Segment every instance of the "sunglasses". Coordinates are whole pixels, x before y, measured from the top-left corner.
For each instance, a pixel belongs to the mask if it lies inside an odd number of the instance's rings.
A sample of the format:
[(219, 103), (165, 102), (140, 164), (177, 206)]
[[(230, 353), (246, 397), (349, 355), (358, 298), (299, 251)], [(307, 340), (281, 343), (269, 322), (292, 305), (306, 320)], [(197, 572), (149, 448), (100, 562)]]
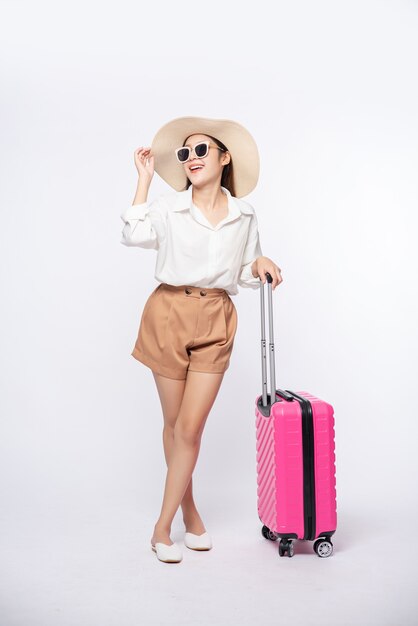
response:
[[(224, 152), (225, 150), (214, 144), (208, 141), (204, 141), (196, 144), (193, 149), (197, 158), (202, 158), (206, 157), (209, 151), (210, 147), (218, 148), (217, 149)], [(180, 163), (185, 163), (190, 159), (192, 148), (186, 146), (175, 149), (176, 157)]]

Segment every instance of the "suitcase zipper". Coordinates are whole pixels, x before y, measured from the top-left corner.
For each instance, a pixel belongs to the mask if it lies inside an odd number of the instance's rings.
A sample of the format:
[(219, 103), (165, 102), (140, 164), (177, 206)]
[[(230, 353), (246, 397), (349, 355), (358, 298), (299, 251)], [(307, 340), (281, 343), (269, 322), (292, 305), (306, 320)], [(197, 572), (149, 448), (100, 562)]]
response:
[(294, 392), (287, 390), (286, 391), (299, 401), (301, 407), (302, 421), (302, 439), (303, 461), (303, 490), (304, 512), (304, 540), (311, 540), (315, 539), (316, 529), (315, 481), (314, 448), (314, 439), (313, 416), (312, 407), (310, 401)]

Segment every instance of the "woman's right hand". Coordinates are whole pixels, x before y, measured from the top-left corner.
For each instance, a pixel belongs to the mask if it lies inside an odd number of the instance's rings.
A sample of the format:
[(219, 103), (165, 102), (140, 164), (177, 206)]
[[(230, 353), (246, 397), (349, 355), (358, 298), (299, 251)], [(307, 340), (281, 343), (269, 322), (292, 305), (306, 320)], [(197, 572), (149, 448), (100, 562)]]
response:
[(151, 147), (141, 147), (134, 151), (134, 160), (140, 179), (149, 181), (150, 183), (154, 173), (154, 157), (151, 153)]

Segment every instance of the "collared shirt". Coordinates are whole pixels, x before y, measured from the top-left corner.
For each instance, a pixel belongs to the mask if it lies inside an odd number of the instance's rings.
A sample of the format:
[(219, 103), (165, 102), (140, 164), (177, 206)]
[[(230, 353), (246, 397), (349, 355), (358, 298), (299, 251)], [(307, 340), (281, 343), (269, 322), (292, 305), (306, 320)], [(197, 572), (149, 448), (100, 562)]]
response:
[(154, 275), (157, 281), (177, 286), (184, 285), (206, 288), (224, 288), (231, 296), (238, 293), (237, 285), (254, 289), (259, 288), (260, 280), (252, 275), (251, 266), (254, 260), (262, 255), (259, 237), (257, 219), (254, 208), (243, 199), (234, 197), (226, 187), (221, 187), (228, 197), (228, 215), (215, 226), (211, 225), (201, 210), (192, 202), (192, 184), (184, 191), (172, 191), (160, 195), (154, 200), (130, 206), (119, 215), (124, 222), (121, 243), (127, 246), (136, 246), (158, 250)]

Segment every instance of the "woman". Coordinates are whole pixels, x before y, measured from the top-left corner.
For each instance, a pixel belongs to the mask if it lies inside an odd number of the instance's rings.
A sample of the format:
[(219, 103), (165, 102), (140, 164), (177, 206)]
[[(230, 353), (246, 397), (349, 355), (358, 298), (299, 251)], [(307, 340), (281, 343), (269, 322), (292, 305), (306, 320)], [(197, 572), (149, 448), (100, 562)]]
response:
[[(185, 546), (197, 550), (209, 550), (212, 542), (195, 505), (192, 492), (192, 474), (197, 461), (203, 429), (218, 392), (231, 355), (237, 324), (237, 312), (230, 296), (237, 293), (237, 285), (258, 289), (268, 271), (273, 278), (272, 289), (282, 282), (279, 266), (261, 254), (255, 211), (250, 204), (240, 199), (255, 187), (259, 171), (259, 160), (257, 147), (250, 133), (235, 121), (192, 117), (175, 118), (159, 130), (150, 147), (139, 147), (134, 156), (139, 178), (133, 205), (121, 214), (124, 225), (121, 244), (158, 249), (155, 276), (159, 283), (146, 302), (132, 356), (152, 369), (160, 399), (164, 418), (163, 443), (168, 468), (161, 511), (154, 528), (150, 546), (163, 562), (179, 562), (182, 558), (181, 547), (170, 539), (172, 521), (180, 504), (186, 529)], [(148, 202), (148, 193), (154, 170), (175, 190)]]

